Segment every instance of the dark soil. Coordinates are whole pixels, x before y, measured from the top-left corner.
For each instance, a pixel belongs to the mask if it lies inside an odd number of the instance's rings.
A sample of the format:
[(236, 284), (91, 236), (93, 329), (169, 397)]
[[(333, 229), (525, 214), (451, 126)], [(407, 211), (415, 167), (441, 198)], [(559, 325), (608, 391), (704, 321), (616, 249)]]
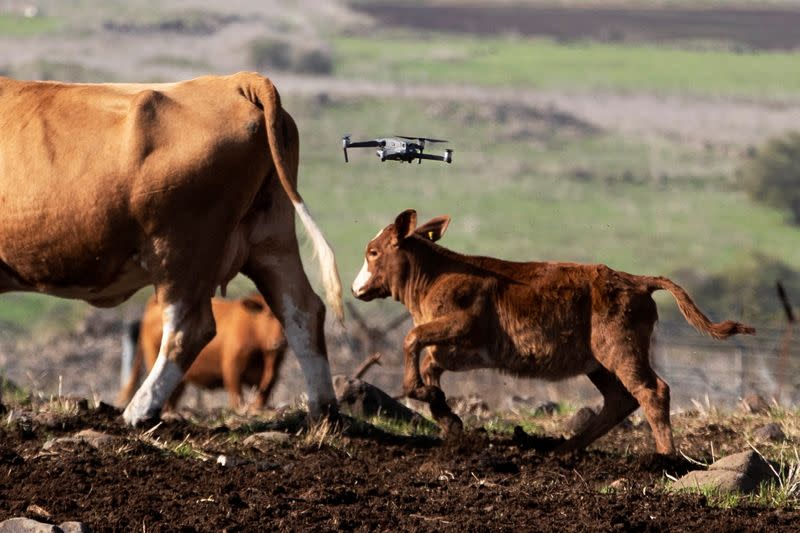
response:
[[(70, 415), (31, 415), (0, 425), (0, 521), (17, 515), (57, 523), (73, 519), (88, 523), (94, 530), (191, 530), (268, 531), (272, 530), (519, 531), (712, 531), (796, 531), (800, 511), (747, 505), (728, 510), (708, 506), (703, 496), (667, 494), (664, 490), (665, 473), (677, 476), (693, 468), (686, 461), (626, 450), (651, 449), (650, 435), (644, 428), (617, 429), (590, 451), (569, 456), (556, 456), (515, 444), (515, 438), (471, 429), (459, 443), (444, 443), (435, 438), (393, 436), (359, 422), (321, 443), (305, 438), (297, 416), (230, 429), (217, 423), (163, 422), (148, 437), (121, 424), (118, 411), (105, 407)], [(98, 449), (83, 443), (41, 448), (47, 438), (71, 435), (81, 428), (92, 428), (119, 437), (115, 443)], [(241, 443), (250, 431), (277, 428), (292, 433), (289, 444), (271, 442), (257, 450)], [(730, 428), (714, 425), (700, 436), (704, 442), (730, 438)], [(215, 459), (223, 453), (230, 461), (223, 467)]]
[(643, 42), (712, 41), (734, 44), (747, 49), (793, 49), (800, 46), (800, 10), (772, 8), (673, 8), (663, 9), (648, 7), (560, 7), (495, 5), (421, 5), (414, 3), (398, 3), (380, 2), (373, 4), (356, 3), (353, 7), (376, 18), (381, 24), (427, 30), (476, 34), (516, 34), (528, 36), (546, 36), (562, 41), (594, 40), (608, 42)]

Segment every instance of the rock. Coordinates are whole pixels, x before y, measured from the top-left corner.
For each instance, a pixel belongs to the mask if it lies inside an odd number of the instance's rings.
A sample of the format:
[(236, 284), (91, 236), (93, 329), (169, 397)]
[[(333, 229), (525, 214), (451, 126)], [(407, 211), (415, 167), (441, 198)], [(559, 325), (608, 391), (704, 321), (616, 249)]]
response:
[(42, 450), (49, 450), (56, 446), (80, 443), (86, 443), (93, 447), (98, 449), (106, 447), (116, 442), (117, 437), (90, 429), (86, 429), (79, 432), (72, 436), (66, 437), (48, 439), (43, 446)]
[(673, 483), (671, 487), (674, 490), (696, 490), (702, 488), (709, 488), (723, 493), (736, 492), (748, 493), (756, 490), (757, 486), (749, 477), (737, 472), (725, 470), (721, 470), (713, 471), (710, 470), (706, 471), (691, 471)]
[(60, 529), (65, 533), (91, 533), (91, 528), (87, 525), (81, 522), (73, 521), (68, 521), (70, 522), (65, 522), (59, 525)]
[(755, 393), (749, 393), (741, 400), (740, 405), (744, 412), (754, 414), (763, 414), (769, 412), (770, 406), (766, 400), (761, 396)]
[(224, 455), (219, 455), (216, 460), (217, 464), (224, 467), (234, 467), (243, 465), (248, 463), (247, 459), (237, 457), (233, 457)]
[(626, 490), (629, 484), (628, 480), (625, 478), (619, 478), (614, 481), (608, 485), (609, 489), (616, 491), (622, 491)]
[(564, 427), (565, 432), (575, 435), (579, 433), (584, 429), (585, 429), (590, 422), (596, 415), (595, 411), (591, 408), (587, 407), (583, 407), (565, 422)]
[(34, 504), (30, 504), (26, 509), (26, 514), (30, 515), (34, 515), (41, 518), (48, 519), (52, 518), (52, 514), (41, 506)]
[(559, 404), (555, 402), (549, 401), (537, 406), (534, 410), (534, 416), (542, 416), (544, 415), (551, 416), (555, 414), (559, 411)]
[(13, 518), (0, 522), (0, 533), (60, 533), (62, 529), (57, 526), (22, 517)]
[(780, 442), (786, 440), (786, 436), (778, 423), (769, 423), (754, 430), (753, 435), (755, 439), (765, 441)]
[(27, 440), (35, 438), (36, 434), (33, 420), (30, 416), (26, 415), (20, 415), (16, 420), (16, 425), (19, 436), (24, 440)]
[(377, 387), (359, 379), (336, 375), (333, 380), (334, 386), (340, 409), (345, 413), (355, 417), (368, 418), (379, 414), (386, 418), (395, 419), (415, 423), (424, 421), (423, 417), (413, 411), (393, 398)]
[(291, 438), (289, 434), (278, 431), (263, 431), (265, 432), (256, 433), (249, 436), (243, 441), (244, 445), (253, 447), (258, 449), (265, 444), (270, 443), (274, 443), (285, 444), (290, 442)]
[(763, 457), (753, 450), (750, 450), (722, 458), (710, 465), (709, 470), (723, 470), (739, 472), (752, 478), (758, 482), (773, 480), (775, 475), (773, 471), (774, 467), (777, 471), (777, 465), (770, 465)]
[(727, 456), (710, 465), (708, 470), (690, 472), (672, 484), (672, 490), (690, 490), (702, 487), (712, 488), (721, 492), (735, 492), (748, 493), (755, 492), (762, 483), (774, 480), (775, 476), (768, 462), (753, 450)]

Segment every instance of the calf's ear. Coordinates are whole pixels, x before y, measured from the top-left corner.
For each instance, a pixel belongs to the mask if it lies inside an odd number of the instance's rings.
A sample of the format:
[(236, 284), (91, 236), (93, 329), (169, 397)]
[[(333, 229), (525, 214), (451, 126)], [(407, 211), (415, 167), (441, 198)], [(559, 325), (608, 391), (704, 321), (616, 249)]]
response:
[(432, 219), (416, 229), (415, 233), (434, 242), (438, 241), (444, 234), (448, 227), (451, 220), (449, 216), (443, 215)]
[(394, 224), (396, 233), (396, 237), (398, 241), (402, 240), (411, 235), (415, 231), (417, 220), (417, 214), (415, 210), (411, 209), (407, 209), (397, 216)]

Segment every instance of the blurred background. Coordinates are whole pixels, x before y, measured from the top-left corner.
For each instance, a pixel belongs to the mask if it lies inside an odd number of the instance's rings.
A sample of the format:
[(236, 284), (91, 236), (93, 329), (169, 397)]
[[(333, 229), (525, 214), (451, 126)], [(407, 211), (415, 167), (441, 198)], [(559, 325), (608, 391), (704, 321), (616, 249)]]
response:
[[(753, 392), (790, 404), (800, 400), (800, 349), (774, 285), (781, 280), (791, 301), (800, 302), (800, 133), (800, 85), (800, 1), (730, 2), (725, 0), (503, 1), (448, 0), (388, 1), (177, 0), (169, 3), (146, 0), (0, 0), (0, 74), (23, 79), (51, 79), (82, 82), (173, 81), (206, 74), (256, 70), (272, 78), (301, 132), (300, 190), (336, 252), (344, 285), (348, 288), (361, 265), (365, 243), (404, 208), (417, 208), (421, 221), (445, 213), (454, 219), (442, 244), (459, 251), (511, 259), (598, 262), (633, 273), (669, 276), (685, 287), (713, 320), (736, 319), (757, 326), (759, 336), (715, 343), (686, 326), (670, 296), (658, 294), (660, 318), (652, 355), (657, 369), (672, 386), (673, 407), (692, 406), (692, 400), (725, 405)], [(0, 295), (0, 374), (40, 394), (75, 394), (112, 402), (118, 386), (122, 324), (140, 315), (149, 288), (116, 310), (96, 310), (83, 303), (27, 294)], [(397, 302), (355, 302), (347, 294), (352, 348), (329, 336), (333, 373), (349, 373), (371, 352), (381, 350), (385, 360), (367, 378), (394, 395), (401, 390), (401, 338), (411, 325)], [(445, 375), (444, 388), (449, 395), (480, 394), (494, 409), (549, 400), (578, 404), (600, 399), (585, 377), (554, 385), (484, 371)], [(347, 132), (357, 139), (396, 134), (448, 138), (455, 153), (453, 165), (380, 163), (370, 150), (353, 151), (348, 165), (342, 159), (341, 136)], [(293, 403), (304, 388), (294, 357), (285, 365), (272, 403)], [(316, 264), (304, 246), (306, 271), (318, 287)], [(241, 296), (252, 287), (239, 279), (230, 293)]]

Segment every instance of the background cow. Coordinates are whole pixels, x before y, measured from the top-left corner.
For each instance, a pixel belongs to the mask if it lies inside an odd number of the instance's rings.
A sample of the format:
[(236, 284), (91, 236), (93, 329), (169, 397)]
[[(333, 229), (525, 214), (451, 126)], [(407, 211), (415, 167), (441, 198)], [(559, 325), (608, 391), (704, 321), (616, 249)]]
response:
[(116, 306), (145, 285), (152, 284), (163, 309), (164, 334), (154, 367), (122, 415), (131, 425), (157, 414), (199, 352), (215, 335), (211, 296), (240, 272), (251, 278), (270, 303), (305, 374), (312, 416), (336, 410), (323, 331), (325, 307), (311, 288), (302, 267), (294, 225), (295, 211), (308, 232), (320, 261), (327, 298), (339, 320), (343, 317), (340, 285), (334, 255), (296, 189), (299, 149), (297, 128), (291, 116), (281, 108), (279, 95), (269, 80), (255, 73), (241, 73), (229, 76), (208, 76), (177, 83), (153, 84), (73, 84), (0, 80), (0, 291), (31, 291), (84, 300), (96, 306)]
[[(365, 301), (391, 296), (407, 306), (415, 323), (404, 341), (405, 372), (403, 385), (406, 396), (430, 403), (433, 416), (447, 431), (459, 431), (462, 423), (447, 406), (439, 383), (441, 372), (493, 367), (516, 375), (557, 380), (585, 373), (604, 396), (603, 409), (584, 429), (561, 445), (561, 451), (581, 449), (593, 442), (641, 406), (654, 434), (658, 454), (675, 453), (669, 415), (669, 387), (652, 369), (649, 359), (650, 338), (658, 315), (651, 293), (657, 290), (668, 290), (675, 298), (685, 319), (698, 330), (720, 340), (736, 334), (755, 334), (754, 328), (735, 322), (711, 323), (680, 286), (665, 278), (633, 275), (609, 269), (606, 265), (544, 262), (517, 263), (484, 257), (462, 255), (434, 244), (442, 237), (451, 220), (446, 216), (438, 217), (417, 228), (415, 210), (406, 210), (367, 244), (365, 262), (352, 287), (355, 296)], [(427, 347), (428, 351), (420, 371), (420, 353)]]
[[(205, 389), (224, 387), (228, 394), (231, 408), (238, 409), (243, 406), (241, 389), (243, 384), (257, 387), (257, 394), (251, 407), (259, 409), (265, 406), (277, 378), (287, 346), (282, 327), (261, 295), (256, 293), (238, 300), (212, 299), (212, 309), (216, 325), (216, 336), (203, 348), (166, 404), (166, 408), (174, 408), (178, 404), (186, 382)], [(136, 329), (135, 357), (132, 362), (132, 370), (119, 394), (118, 402), (125, 405), (129, 402), (137, 386), (143, 364), (150, 370), (157, 359), (163, 331), (162, 311), (155, 297), (151, 297), (146, 306), (141, 321)]]

